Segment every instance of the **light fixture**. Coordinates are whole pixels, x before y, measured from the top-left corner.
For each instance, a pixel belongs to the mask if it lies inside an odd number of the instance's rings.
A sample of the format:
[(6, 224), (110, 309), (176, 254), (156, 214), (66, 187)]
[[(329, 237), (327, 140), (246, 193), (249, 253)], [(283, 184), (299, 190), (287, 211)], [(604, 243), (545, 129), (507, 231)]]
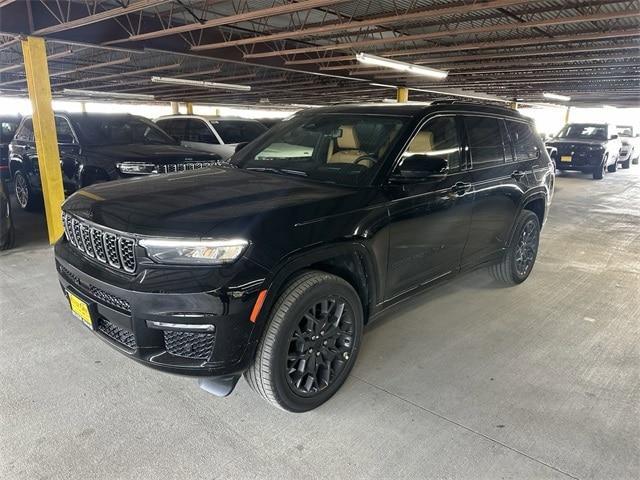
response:
[(562, 101), (570, 101), (572, 97), (551, 93), (549, 93), (545, 92), (544, 94), (543, 92), (543, 97), (550, 99), (552, 99)]
[(439, 79), (445, 79), (448, 75), (448, 71), (440, 70), (408, 63), (368, 54), (360, 52), (356, 55), (356, 59), (361, 63), (380, 66), (413, 74), (426, 76)]
[(109, 98), (133, 100), (155, 100), (154, 95), (113, 92), (89, 90), (77, 89), (63, 89), (63, 95), (102, 98)]
[(250, 91), (252, 87), (245, 85), (229, 84), (205, 81), (191, 80), (178, 78), (160, 77), (155, 76), (151, 78), (151, 83), (158, 83), (178, 85), (199, 87), (203, 88), (220, 89), (240, 91)]
[(370, 86), (380, 87), (384, 88), (388, 88), (397, 89), (397, 87), (393, 85), (377, 83), (369, 83)]

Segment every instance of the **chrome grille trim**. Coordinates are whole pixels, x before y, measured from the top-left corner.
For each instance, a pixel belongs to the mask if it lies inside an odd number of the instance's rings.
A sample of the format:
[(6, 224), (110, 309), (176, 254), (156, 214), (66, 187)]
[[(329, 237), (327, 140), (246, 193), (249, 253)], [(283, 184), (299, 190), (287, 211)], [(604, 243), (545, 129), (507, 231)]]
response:
[(135, 254), (136, 239), (104, 229), (92, 223), (77, 218), (63, 212), (62, 218), (66, 237), (70, 244), (78, 250), (85, 256), (118, 270), (128, 273), (135, 273), (137, 266), (137, 262)]
[(155, 171), (159, 173), (169, 173), (185, 171), (189, 171), (213, 167), (219, 164), (216, 162), (183, 162), (185, 163), (167, 164), (155, 164)]

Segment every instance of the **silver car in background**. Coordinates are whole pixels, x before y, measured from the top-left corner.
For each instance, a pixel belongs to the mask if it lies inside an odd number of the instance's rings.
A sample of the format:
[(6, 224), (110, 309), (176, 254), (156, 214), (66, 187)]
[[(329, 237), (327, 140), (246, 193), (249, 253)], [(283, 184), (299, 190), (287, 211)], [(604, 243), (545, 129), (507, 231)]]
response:
[(250, 142), (267, 131), (267, 127), (255, 120), (212, 116), (192, 115), (172, 115), (158, 118), (154, 122), (167, 133), (184, 146), (218, 154), (226, 161), (235, 151), (238, 144)]

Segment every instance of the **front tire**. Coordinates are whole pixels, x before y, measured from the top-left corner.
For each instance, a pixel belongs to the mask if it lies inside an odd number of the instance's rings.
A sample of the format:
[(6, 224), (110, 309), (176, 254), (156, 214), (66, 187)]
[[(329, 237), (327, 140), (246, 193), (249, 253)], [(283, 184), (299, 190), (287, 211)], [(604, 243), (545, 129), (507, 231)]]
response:
[(523, 210), (517, 219), (513, 239), (502, 260), (498, 263), (491, 266), (490, 271), (493, 277), (500, 282), (506, 285), (512, 285), (524, 282), (530, 274), (534, 266), (538, 251), (540, 231), (540, 224), (537, 215), (531, 211), (527, 210)]
[(628, 169), (630, 168), (631, 160), (630, 158), (623, 162), (621, 162), (621, 167), (624, 169)]
[(32, 211), (36, 210), (38, 203), (30, 183), (26, 175), (22, 170), (18, 170), (15, 174), (14, 179), (14, 189), (17, 202), (21, 209), (28, 211)]
[(605, 166), (606, 166), (607, 159), (605, 159), (604, 162), (594, 168), (593, 173), (593, 179), (596, 180), (602, 180), (604, 175)]
[(344, 280), (334, 275), (318, 271), (308, 271), (291, 281), (277, 301), (272, 311), (252, 365), (245, 373), (245, 378), (251, 387), (266, 400), (281, 409), (292, 412), (304, 412), (314, 409), (329, 399), (343, 384), (355, 362), (362, 338), (364, 318), (361, 301), (353, 287)]
[(614, 163), (608, 166), (607, 165), (607, 170), (609, 173), (613, 173), (617, 171), (618, 161), (617, 163), (617, 159)]

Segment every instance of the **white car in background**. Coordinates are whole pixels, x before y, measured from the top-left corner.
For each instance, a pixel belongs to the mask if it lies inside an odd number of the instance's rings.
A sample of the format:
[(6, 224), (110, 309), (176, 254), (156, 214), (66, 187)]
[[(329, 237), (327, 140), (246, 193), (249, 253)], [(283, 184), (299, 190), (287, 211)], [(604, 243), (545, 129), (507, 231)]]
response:
[(158, 118), (154, 121), (158, 126), (184, 146), (218, 154), (226, 161), (235, 151), (238, 144), (250, 142), (268, 130), (262, 123), (254, 120), (246, 119), (196, 115), (172, 115)]
[(630, 163), (637, 164), (640, 157), (640, 138), (636, 129), (631, 126), (617, 126), (617, 133), (621, 142), (621, 145), (618, 162), (621, 164), (623, 168), (629, 168)]

